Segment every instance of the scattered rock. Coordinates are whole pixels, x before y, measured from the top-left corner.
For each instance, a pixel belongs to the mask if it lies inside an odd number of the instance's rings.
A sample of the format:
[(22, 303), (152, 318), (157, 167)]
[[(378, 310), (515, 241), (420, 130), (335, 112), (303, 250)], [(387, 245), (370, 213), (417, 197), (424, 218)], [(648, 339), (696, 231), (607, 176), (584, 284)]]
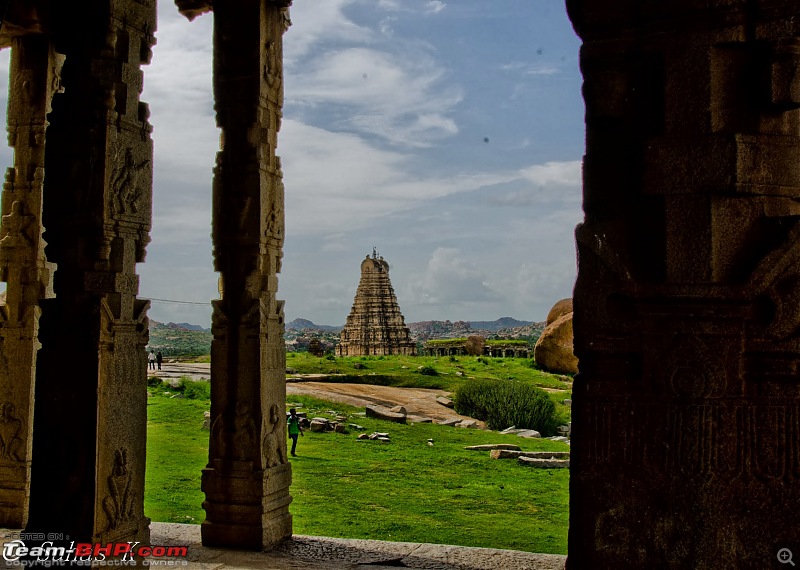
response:
[(355, 430), (361, 431), (365, 429), (364, 427), (357, 424), (351, 423), (347, 426)]
[(335, 425), (334, 423), (334, 432), (337, 433), (346, 433), (346, 427), (344, 424), (340, 423), (336, 423)]
[(328, 428), (328, 420), (320, 421), (316, 418), (310, 422), (310, 428), (312, 432), (325, 432)]
[(458, 377), (464, 376), (463, 372), (459, 371), (456, 371), (455, 374), (456, 376), (460, 376)]
[(170, 397), (173, 399), (185, 399), (185, 396), (182, 394), (176, 394)]
[(205, 411), (204, 414), (204, 418), (202, 426), (202, 429), (209, 429), (210, 431), (211, 423), (211, 415), (210, 411)]
[(400, 405), (398, 405), (388, 409), (390, 412), (397, 413), (405, 415), (407, 415), (407, 411), (406, 408)]
[(561, 460), (557, 459), (547, 459), (528, 457), (522, 457), (517, 458), (518, 464), (538, 468), (548, 469), (561, 468), (569, 468), (569, 459), (565, 459)]
[(357, 438), (359, 440), (366, 440), (369, 438), (368, 434), (364, 433), (360, 434), (359, 434)]
[(478, 424), (479, 423), (475, 420), (461, 420), (457, 425), (462, 428), (475, 428)]
[(507, 450), (520, 451), (521, 449), (518, 445), (510, 444), (483, 444), (470, 446), (465, 447), (465, 450), (485, 451), (498, 450)]
[(462, 421), (456, 418), (451, 418), (453, 419), (440, 420), (436, 420), (433, 422), (439, 425), (452, 426), (456, 425)]
[(565, 442), (568, 442), (570, 438), (563, 436), (556, 436), (552, 437), (546, 438), (553, 441)]
[(389, 442), (390, 440), (390, 438), (386, 437), (378, 437), (377, 440), (382, 441)]
[(567, 407), (571, 407), (572, 401), (571, 399), (567, 399), (563, 400), (563, 405), (565, 405)]
[(335, 419), (336, 419), (337, 422), (346, 422), (348, 418), (346, 417), (348, 416), (337, 415)]
[(366, 406), (366, 416), (374, 418), (397, 423), (406, 423), (406, 414), (392, 412), (387, 408), (375, 405), (375, 406)]
[(455, 407), (453, 401), (449, 398), (442, 396), (440, 396), (436, 398), (436, 402), (446, 407), (451, 409)]
[(517, 432), (518, 437), (531, 438), (541, 438), (541, 433), (535, 430), (525, 430), (518, 433)]

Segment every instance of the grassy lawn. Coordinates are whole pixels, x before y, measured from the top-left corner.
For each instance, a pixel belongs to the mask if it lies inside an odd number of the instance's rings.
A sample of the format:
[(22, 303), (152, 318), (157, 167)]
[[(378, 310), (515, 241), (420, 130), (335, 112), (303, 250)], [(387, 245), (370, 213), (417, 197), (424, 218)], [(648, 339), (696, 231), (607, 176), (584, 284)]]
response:
[[(305, 352), (293, 352), (286, 355), (286, 367), (302, 374), (344, 374), (347, 378), (338, 381), (361, 381), (365, 383), (452, 390), (469, 378), (512, 379), (531, 383), (540, 387), (571, 391), (572, 379), (568, 376), (550, 374), (536, 369), (534, 359), (459, 356), (455, 357), (397, 356), (329, 357), (317, 357)], [(424, 367), (430, 367), (438, 373), (433, 376), (422, 375), (419, 370)]]
[[(465, 451), (463, 446), (487, 443), (516, 443), (526, 450), (569, 450), (568, 446), (547, 440), (531, 440), (485, 431), (461, 429), (428, 424), (402, 425), (357, 416), (362, 410), (340, 404), (291, 395), (290, 402), (313, 416), (331, 416), (328, 411), (348, 414), (351, 422), (364, 426), (366, 432), (381, 431), (390, 433), (391, 443), (356, 440), (357, 431), (346, 434), (305, 432), (298, 445), (298, 457), (290, 459), (293, 465), (292, 510), (295, 533), (339, 537), (466, 545), (565, 554), (568, 523), (568, 470), (537, 470), (520, 466), (511, 460), (491, 460), (486, 452)], [(208, 401), (168, 398), (162, 388), (154, 388), (148, 403), (148, 460), (145, 514), (156, 521), (200, 523), (205, 516), (200, 506), (204, 495), (199, 491), (200, 471), (207, 461), (208, 430), (201, 430), (203, 411), (208, 409)], [(433, 439), (434, 446), (427, 446), (427, 439)]]

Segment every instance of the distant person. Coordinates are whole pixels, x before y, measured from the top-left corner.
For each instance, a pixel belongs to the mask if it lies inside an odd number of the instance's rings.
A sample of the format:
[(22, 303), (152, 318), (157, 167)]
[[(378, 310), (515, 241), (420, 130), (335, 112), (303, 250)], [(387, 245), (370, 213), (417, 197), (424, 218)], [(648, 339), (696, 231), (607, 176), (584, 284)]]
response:
[(161, 351), (156, 352), (156, 360), (158, 369), (160, 372), (162, 366), (163, 358)]
[(292, 440), (291, 455), (296, 457), (296, 449), (298, 438), (298, 436), (303, 435), (303, 431), (300, 425), (300, 418), (297, 416), (295, 408), (291, 408), (290, 413), (287, 419), (288, 432), (289, 436)]
[(149, 369), (155, 370), (156, 366), (156, 357), (155, 353), (152, 349), (148, 355)]

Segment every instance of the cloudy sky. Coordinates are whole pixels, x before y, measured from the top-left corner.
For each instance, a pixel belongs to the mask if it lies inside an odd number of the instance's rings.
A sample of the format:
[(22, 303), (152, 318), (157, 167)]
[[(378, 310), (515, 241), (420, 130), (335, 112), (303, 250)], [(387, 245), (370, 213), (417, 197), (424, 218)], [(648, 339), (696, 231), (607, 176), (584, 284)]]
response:
[[(362, 259), (376, 247), (390, 264), (392, 282), (407, 322), (426, 320), (491, 320), (503, 316), (542, 321), (555, 301), (570, 296), (575, 278), (574, 227), (580, 220), (580, 160), (583, 150), (583, 108), (577, 62), (579, 42), (567, 20), (562, 0), (298, 0), (291, 12), (293, 24), (285, 37), (285, 109), (278, 150), (284, 164), (287, 232), (279, 297), (286, 300), (286, 321), (302, 316), (320, 324), (343, 324), (352, 304)], [(218, 144), (211, 93), (211, 34), (213, 15), (205, 15), (190, 23), (179, 15), (171, 1), (161, 0), (155, 57), (146, 72), (144, 100), (150, 102), (155, 143), (154, 226), (146, 263), (139, 266), (142, 297), (200, 303), (188, 304), (154, 301), (150, 313), (152, 319), (210, 325), (209, 300), (218, 295), (210, 250), (211, 170)]]

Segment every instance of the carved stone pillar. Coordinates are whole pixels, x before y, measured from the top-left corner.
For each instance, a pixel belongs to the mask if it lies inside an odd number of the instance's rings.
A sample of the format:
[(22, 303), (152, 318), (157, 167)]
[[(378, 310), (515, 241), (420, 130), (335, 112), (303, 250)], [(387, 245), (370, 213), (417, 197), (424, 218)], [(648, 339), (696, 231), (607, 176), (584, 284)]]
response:
[(291, 535), (291, 516), (288, 511), (291, 469), (286, 457), (284, 324), (283, 302), (276, 299), (284, 233), (283, 184), (279, 158), (275, 155), (281, 118), (282, 94), (282, 35), (288, 26), (288, 1), (258, 0), (215, 0), (214, 5), (214, 82), (217, 122), (221, 130), (221, 148), (214, 173), (213, 192), (213, 236), (215, 268), (220, 274), (220, 300), (213, 302), (211, 383), (212, 395), (209, 462), (201, 477), (207, 517), (202, 526), (203, 544), (263, 550)]
[(581, 363), (573, 394), (573, 439), (571, 465), (571, 511), (568, 568), (765, 568), (777, 563), (776, 554), (781, 547), (800, 552), (800, 162), (800, 6), (790, 1), (644, 3), (612, 0), (567, 0), (570, 16), (584, 43), (581, 53), (586, 108), (587, 148), (584, 163), (584, 222), (578, 229), (579, 273), (574, 295), (575, 351)]
[(41, 223), (44, 173), (45, 134), (52, 95), (58, 90), (63, 57), (56, 54), (48, 38), (43, 36), (20, 36), (12, 40), (8, 117), (9, 144), (14, 148), (14, 166), (8, 169), (2, 195), (2, 224), (0, 228), (0, 280), (7, 283), (6, 306), (0, 306), (0, 430), (0, 527), (21, 528), (27, 523), (32, 442), (35, 366), (38, 343), (39, 301), (52, 295), (53, 264), (47, 263)]
[(42, 345), (37, 362), (31, 498), (28, 531), (66, 533), (76, 539), (104, 542), (148, 539), (148, 521), (143, 512), (146, 418), (146, 357), (144, 348), (148, 340), (147, 301), (137, 300), (138, 286), (135, 264), (143, 261), (151, 223), (152, 147), (147, 105), (139, 100), (143, 84), (142, 64), (149, 63), (156, 15), (155, 0), (91, 0), (79, 10), (69, 3), (53, 3), (56, 49), (66, 56), (61, 75), (64, 92), (54, 96), (46, 146), (43, 216), (48, 259), (57, 264), (54, 282), (55, 298), (42, 301), (39, 337)]

